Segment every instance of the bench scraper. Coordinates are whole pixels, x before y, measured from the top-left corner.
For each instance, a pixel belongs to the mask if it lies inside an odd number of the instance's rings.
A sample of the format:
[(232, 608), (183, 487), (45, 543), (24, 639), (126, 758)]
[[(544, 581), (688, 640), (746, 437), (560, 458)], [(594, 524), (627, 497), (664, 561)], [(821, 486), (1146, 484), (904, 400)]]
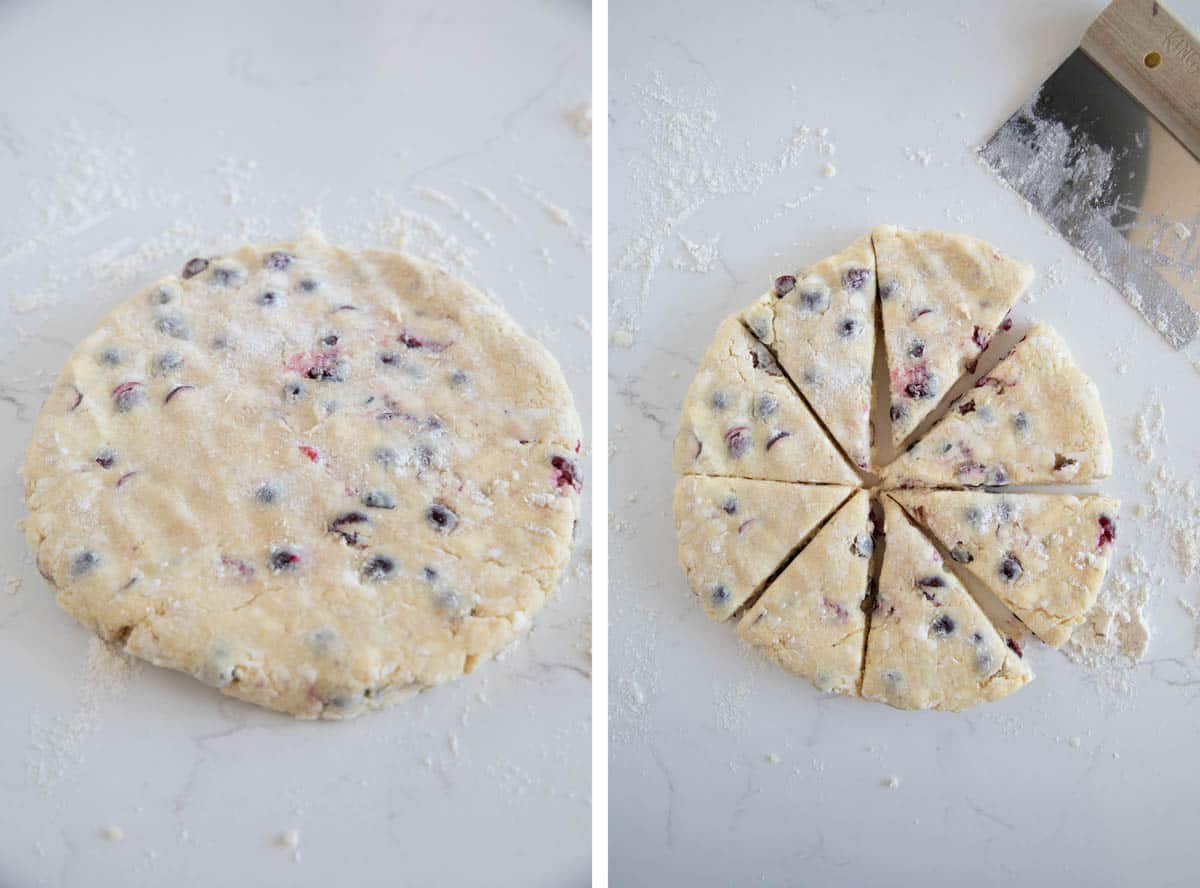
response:
[(980, 152), (987, 165), (1024, 198), (1083, 255), (1102, 277), (1112, 283), (1177, 350), (1193, 340), (1200, 331), (1200, 41), (1161, 4), (1150, 0), (1114, 0), (1088, 28), (1079, 47), (990, 139)]

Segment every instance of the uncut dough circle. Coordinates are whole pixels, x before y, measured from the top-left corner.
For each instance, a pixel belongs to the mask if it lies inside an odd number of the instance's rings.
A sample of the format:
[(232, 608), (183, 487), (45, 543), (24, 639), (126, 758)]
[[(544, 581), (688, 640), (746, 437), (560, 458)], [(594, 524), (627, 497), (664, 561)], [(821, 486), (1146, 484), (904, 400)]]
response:
[(297, 244), (251, 248), (190, 266), (118, 306), (72, 353), (39, 415), (25, 461), (26, 537), (63, 608), (95, 633), (146, 660), (189, 673), (233, 696), (302, 717), (345, 718), (460, 676), (514, 640), (551, 593), (566, 565), (579, 508), (579, 419), (556, 361), (483, 294), (428, 264), (397, 253), (343, 251), (310, 235)]

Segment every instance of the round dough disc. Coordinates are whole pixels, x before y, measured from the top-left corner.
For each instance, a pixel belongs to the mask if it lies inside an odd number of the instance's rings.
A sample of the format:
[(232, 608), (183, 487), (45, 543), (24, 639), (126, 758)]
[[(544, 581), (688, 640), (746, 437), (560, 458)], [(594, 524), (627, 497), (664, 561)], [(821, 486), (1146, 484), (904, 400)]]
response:
[(183, 670), (235, 697), (303, 717), (346, 718), (462, 675), (515, 639), (554, 588), (568, 560), (579, 504), (580, 422), (559, 368), (551, 356), (484, 295), (430, 265), (397, 253), (337, 249), (310, 235), (301, 242), (188, 262), (183, 271), (118, 306), (72, 353), (39, 416), (24, 465), (28, 540), (62, 607), (98, 635), (153, 663)]

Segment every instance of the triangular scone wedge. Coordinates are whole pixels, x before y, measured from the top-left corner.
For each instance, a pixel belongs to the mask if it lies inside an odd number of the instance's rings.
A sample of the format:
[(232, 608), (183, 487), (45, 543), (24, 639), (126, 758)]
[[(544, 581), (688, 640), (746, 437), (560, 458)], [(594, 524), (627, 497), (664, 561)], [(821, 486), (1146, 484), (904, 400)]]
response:
[(1032, 679), (1032, 673), (1017, 653), (1011, 650), (961, 583), (946, 569), (936, 549), (890, 497), (884, 496), (886, 540), (875, 606), (871, 613), (861, 696), (903, 709), (935, 709), (957, 711), (1007, 696)]
[(772, 481), (686, 476), (677, 480), (674, 498), (674, 513), (679, 543), (679, 558), (690, 586), (700, 599), (710, 617), (724, 622), (748, 600), (803, 542), (809, 533), (852, 493), (852, 488), (829, 485), (807, 485)]
[(1067, 640), (1094, 605), (1110, 561), (1120, 502), (1102, 495), (996, 494), (980, 491), (928, 491), (900, 490), (890, 495), (947, 548), (952, 559), (983, 583), (1039, 638), (1055, 648)]
[(863, 604), (867, 595), (869, 563), (874, 546), (869, 517), (869, 496), (861, 490), (849, 500), (775, 580), (742, 619), (737, 630), (744, 641), (763, 650), (786, 669), (810, 681), (818, 690), (855, 695), (862, 670), (865, 621)]
[(890, 407), (893, 443), (898, 447), (962, 375), (973, 370), (979, 356), (1034, 276), (1029, 264), (1004, 256), (988, 243), (967, 236), (936, 231), (914, 232), (886, 225), (872, 231), (890, 382)]
[(886, 469), (889, 486), (977, 486), (981, 485), (1083, 483), (1107, 477), (1111, 473), (1112, 453), (1099, 395), (1095, 385), (1074, 363), (1064, 342), (1051, 328), (1038, 323), (992, 371), (953, 403), (946, 414), (922, 439)]
[(677, 473), (855, 485), (860, 479), (845, 461), (782, 372), (768, 349), (753, 337), (735, 316), (721, 324), (686, 395), (674, 451), (674, 466)]
[(860, 238), (843, 251), (794, 274), (778, 276), (772, 289), (741, 315), (752, 333), (774, 351), (776, 358), (849, 457), (860, 469), (871, 469), (870, 413), (875, 342), (875, 306), (876, 288), (873, 252), (869, 235)]

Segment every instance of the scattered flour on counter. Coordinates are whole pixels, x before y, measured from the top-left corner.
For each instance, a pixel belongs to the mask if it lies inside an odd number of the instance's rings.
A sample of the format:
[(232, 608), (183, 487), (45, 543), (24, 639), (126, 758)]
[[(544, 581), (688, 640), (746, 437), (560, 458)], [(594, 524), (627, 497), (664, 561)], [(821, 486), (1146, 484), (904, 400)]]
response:
[(634, 230), (620, 249), (614, 247), (614, 284), (610, 301), (610, 323), (614, 338), (622, 333), (632, 340), (669, 244), (683, 225), (705, 206), (724, 196), (757, 193), (765, 183), (812, 161), (813, 155), (828, 159), (837, 152), (827, 130), (798, 125), (780, 139), (777, 151), (761, 160), (731, 153), (718, 127), (717, 94), (712, 86), (676, 91), (659, 71), (652, 71), (647, 82), (634, 87), (633, 96), (650, 149), (631, 158), (630, 169), (638, 220)]
[(519, 222), (519, 218), (497, 195), (494, 191), (481, 185), (463, 181), (462, 184), (468, 188), (487, 203), (508, 222), (514, 225)]
[(1119, 374), (1126, 375), (1129, 370), (1129, 363), (1130, 353), (1128, 343), (1124, 342), (1118, 342), (1108, 353), (1107, 358)]
[(464, 245), (459, 238), (430, 217), (403, 208), (394, 194), (376, 190), (371, 196), (361, 217), (366, 220), (349, 226), (335, 226), (329, 231), (335, 238), (344, 242), (367, 243), (387, 249), (403, 250), (430, 259), (449, 271), (470, 279), (477, 278), (474, 260), (479, 251), (474, 247)]
[(1022, 297), (1022, 301), (1031, 305), (1053, 293), (1061, 290), (1064, 282), (1063, 265), (1063, 260), (1057, 260), (1044, 267), (1032, 286), (1026, 290)]
[(67, 287), (81, 282), (91, 285), (76, 266), (65, 272), (50, 255), (60, 246), (70, 248), (79, 236), (115, 218), (139, 211), (176, 208), (182, 201), (180, 193), (144, 185), (138, 179), (135, 151), (127, 142), (99, 139), (72, 122), (47, 141), (47, 153), (55, 171), (47, 177), (31, 177), (27, 183), (28, 203), (33, 209), (23, 214), (10, 210), (4, 221), (23, 233), (14, 242), (0, 245), (0, 266), (37, 258), (36, 269), (42, 278), (35, 287), (12, 297), (9, 304), (13, 311), (21, 315), (54, 305)]
[[(614, 743), (627, 743), (645, 736), (648, 729), (647, 718), (652, 697), (659, 692), (661, 683), (658, 662), (658, 611), (643, 605), (631, 608), (619, 607), (613, 617), (613, 624), (633, 627), (622, 633), (619, 643), (622, 648), (620, 660), (624, 667), (620, 674), (615, 670), (610, 671), (610, 737)], [(636, 619), (626, 612), (631, 609), (637, 611)]]
[(230, 207), (236, 207), (242, 203), (244, 194), (257, 170), (257, 161), (251, 160), (239, 160), (231, 156), (225, 156), (220, 159), (217, 166), (217, 172), (222, 182), (222, 196), (226, 205)]
[(197, 244), (205, 242), (208, 238), (196, 223), (179, 219), (168, 224), (156, 234), (139, 239), (123, 238), (96, 250), (78, 262), (78, 280), (93, 286), (99, 286), (114, 292), (126, 291), (136, 285), (148, 269), (165, 267), (179, 256), (196, 249)]
[(495, 244), (495, 239), (492, 233), (484, 228), (471, 214), (449, 195), (441, 191), (426, 187), (418, 187), (413, 190), (418, 196), (444, 206), (448, 211), (468, 228), (481, 240), (490, 246)]
[(565, 112), (565, 117), (572, 128), (578, 135), (587, 139), (590, 145), (592, 133), (592, 105), (590, 101), (586, 101)]
[[(431, 217), (403, 206), (395, 194), (380, 190), (345, 197), (337, 207), (338, 217), (353, 221), (332, 225), (322, 224), (323, 208), (298, 205), (283, 197), (265, 205), (256, 177), (261, 168), (256, 160), (224, 155), (211, 162), (207, 194), (201, 189), (193, 199), (149, 181), (130, 142), (87, 131), (72, 122), (47, 141), (53, 170), (49, 175), (29, 178), (27, 209), (11, 212), (0, 226), (0, 267), (19, 262), (18, 271), (41, 277), (8, 297), (8, 309), (19, 315), (49, 309), (66, 296), (85, 290), (99, 300), (118, 297), (190, 255), (219, 253), (251, 241), (271, 240), (312, 229), (325, 231), (327, 238), (347, 244), (403, 250), (424, 257), (468, 280), (479, 281), (474, 262), (479, 252)], [(453, 217), (454, 228), (492, 248), (496, 236), (449, 193), (431, 188), (414, 189), (415, 196), (442, 205)], [(591, 245), (569, 212), (549, 201), (535, 184), (522, 180), (523, 191), (586, 251)], [(82, 233), (105, 228), (120, 223), (132, 235), (101, 243), (82, 262), (69, 255)], [(519, 218), (492, 190), (477, 183), (460, 183), (515, 228)], [(220, 203), (235, 210), (217, 227), (200, 224), (204, 203)]]
[(9, 245), (0, 249), (0, 267), (35, 254), (40, 249), (38, 241), (32, 238), (28, 238)]
[(76, 121), (70, 121), (63, 133), (49, 143), (49, 153), (59, 169), (50, 181), (35, 180), (29, 183), (30, 195), (35, 205), (41, 207), (44, 227), (41, 233), (33, 236), (39, 247), (73, 237), (105, 221), (117, 211), (135, 209), (142, 201), (142, 195), (135, 189), (136, 171), (133, 148), (125, 141), (101, 141), (82, 129)]
[(897, 789), (900, 785), (900, 779), (895, 776), (892, 776), (881, 779), (881, 787), (888, 789)]
[(60, 782), (72, 767), (82, 762), (84, 741), (99, 729), (102, 723), (102, 710), (105, 705), (123, 696), (140, 667), (138, 663), (94, 636), (89, 642), (76, 708), (68, 715), (60, 715), (47, 720), (36, 712), (30, 718), (31, 749), (27, 761), (27, 771), (32, 782), (48, 791)]
[(1164, 527), (1169, 533), (1168, 539), (1179, 572), (1189, 579), (1200, 573), (1200, 495), (1193, 480), (1180, 481), (1166, 465), (1161, 465), (1147, 487), (1152, 499), (1149, 508), (1149, 517), (1156, 519), (1156, 527)]
[[(953, 205), (948, 205), (944, 210), (944, 214), (947, 220), (959, 227), (967, 227), (974, 216), (964, 202), (960, 200)], [(1030, 296), (1030, 291), (1026, 292), (1027, 301), (1033, 302), (1033, 297)]]
[[(1180, 480), (1165, 464), (1160, 466), (1147, 485), (1151, 503), (1145, 507), (1145, 519), (1147, 524), (1154, 527), (1158, 536), (1163, 538), (1178, 571), (1185, 580), (1194, 581), (1200, 574), (1200, 493), (1194, 480)], [(1194, 594), (1194, 602), (1179, 601), (1184, 609), (1195, 621), (1196, 633), (1193, 654), (1200, 657), (1200, 595)]]
[(1193, 656), (1200, 657), (1200, 605), (1194, 602), (1190, 602), (1181, 596), (1178, 599), (1178, 603), (1194, 622), (1195, 628), (1193, 642)]
[(748, 704), (753, 688), (749, 681), (743, 680), (727, 684), (714, 684), (713, 693), (717, 725), (728, 732), (737, 733), (746, 726), (748, 715)]
[(612, 334), (610, 338), (612, 345), (619, 348), (628, 348), (632, 346), (636, 340), (634, 334), (629, 329), (617, 329)]
[(575, 221), (570, 211), (554, 203), (547, 198), (542, 190), (535, 187), (522, 177), (518, 176), (517, 181), (527, 198), (540, 207), (547, 216), (557, 224), (565, 228), (568, 234), (583, 251), (590, 254), (591, 248), (590, 238), (582, 231)]
[(1135, 442), (1132, 450), (1140, 462), (1147, 465), (1153, 461), (1155, 456), (1155, 447), (1167, 443), (1165, 428), (1165, 411), (1162, 403), (1155, 395), (1142, 412), (1135, 420)]
[(1151, 636), (1145, 610), (1155, 583), (1143, 557), (1137, 552), (1129, 552), (1111, 566), (1096, 603), (1086, 619), (1074, 632), (1062, 649), (1069, 659), (1094, 671), (1100, 688), (1113, 697), (1129, 697), (1132, 693), (1132, 668), (1144, 656)]
[(925, 149), (916, 149), (909, 147), (904, 147), (904, 153), (907, 159), (926, 167), (930, 165), (933, 160), (933, 156), (931, 152)]
[(20, 314), (28, 314), (50, 303), (53, 297), (41, 290), (37, 290), (15, 295), (11, 299), (10, 304), (14, 312)]
[(791, 212), (798, 209), (814, 197), (822, 192), (822, 187), (818, 184), (810, 187), (808, 191), (794, 199), (785, 201), (772, 213), (755, 223), (751, 230), (757, 232), (776, 222)]
[(697, 243), (680, 234), (679, 238), (687, 258), (674, 260), (673, 267), (680, 270), (701, 274), (708, 274), (720, 258), (719, 244), (721, 237), (720, 233), (705, 241)]
[(550, 346), (558, 339), (560, 331), (557, 327), (546, 321), (543, 321), (532, 328), (530, 332), (533, 336), (544, 344)]
[(299, 863), (301, 859), (300, 849), (301, 835), (298, 829), (293, 828), (282, 832), (277, 835), (275, 841), (276, 845), (280, 847), (291, 851), (291, 855), (293, 862)]
[[(1147, 542), (1165, 550), (1159, 561), (1172, 560), (1181, 578), (1193, 584), (1200, 575), (1200, 491), (1195, 478), (1180, 478), (1165, 460), (1156, 459), (1155, 446), (1166, 444), (1165, 412), (1158, 398), (1152, 395), (1135, 425), (1135, 452), (1144, 464), (1159, 463), (1147, 479), (1146, 490), (1150, 501), (1137, 505), (1135, 513), (1141, 524), (1154, 530), (1152, 540)], [(1200, 656), (1200, 596), (1193, 591), (1193, 601), (1189, 602), (1181, 597), (1180, 604), (1196, 623), (1194, 655)]]
[[(1151, 501), (1131, 509), (1137, 525), (1126, 514), (1124, 552), (1116, 554), (1096, 603), (1086, 620), (1078, 627), (1062, 650), (1072, 661), (1096, 670), (1099, 686), (1116, 698), (1132, 695), (1132, 667), (1144, 658), (1151, 636), (1146, 611), (1151, 595), (1167, 581), (1160, 571), (1150, 571), (1146, 547), (1163, 544), (1172, 551), (1179, 574), (1188, 581), (1200, 573), (1200, 496), (1193, 481), (1180, 482), (1166, 464), (1159, 461), (1146, 486)], [(1167, 444), (1165, 409), (1157, 394), (1151, 394), (1135, 422), (1131, 449), (1141, 464), (1148, 466), (1156, 462), (1157, 448)], [(1129, 530), (1139, 531), (1142, 527), (1155, 529), (1152, 538), (1146, 539), (1144, 533), (1134, 533), (1135, 540), (1129, 542)]]

